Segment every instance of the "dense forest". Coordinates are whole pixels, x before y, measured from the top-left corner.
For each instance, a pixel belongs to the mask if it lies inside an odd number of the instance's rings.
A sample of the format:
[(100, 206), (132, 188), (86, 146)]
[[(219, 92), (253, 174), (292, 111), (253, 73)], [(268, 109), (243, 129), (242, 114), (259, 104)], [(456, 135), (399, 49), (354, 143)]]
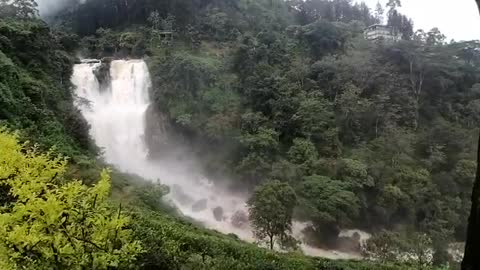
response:
[[(34, 0), (0, 1), (0, 125), (0, 204), (0, 265), (2, 269), (133, 269), (411, 269), (456, 266), (451, 250), (452, 244), (465, 241), (472, 186), (476, 169), (476, 129), (480, 123), (480, 41), (449, 42), (438, 29), (414, 31), (414, 22), (398, 10), (400, 0), (390, 0), (386, 6), (371, 7), (348, 0), (121, 0), (70, 1), (61, 12), (40, 20)], [(275, 253), (240, 241), (233, 235), (226, 236), (200, 228), (193, 222), (180, 217), (160, 200), (169, 192), (167, 186), (147, 183), (135, 176), (101, 169), (106, 165), (97, 156), (100, 151), (88, 135), (89, 125), (73, 104), (72, 66), (80, 58), (114, 59), (145, 58), (153, 78), (151, 95), (154, 102), (147, 141), (153, 157), (179, 145), (186, 146), (199, 159), (210, 178), (226, 181), (231, 188), (246, 190), (254, 194), (248, 203), (256, 237), (275, 239), (286, 240), (292, 220), (310, 221), (311, 243), (323, 248), (338, 248), (338, 233), (344, 228), (361, 229), (373, 235), (362, 251), (371, 262), (332, 261), (302, 256), (294, 246), (288, 254)], [(371, 24), (386, 24), (402, 37), (398, 42), (365, 40), (363, 30)], [(155, 127), (166, 123), (168, 138), (159, 142)], [(276, 222), (275, 229), (264, 231), (267, 215)], [(413, 261), (397, 255), (402, 253), (415, 254)]]

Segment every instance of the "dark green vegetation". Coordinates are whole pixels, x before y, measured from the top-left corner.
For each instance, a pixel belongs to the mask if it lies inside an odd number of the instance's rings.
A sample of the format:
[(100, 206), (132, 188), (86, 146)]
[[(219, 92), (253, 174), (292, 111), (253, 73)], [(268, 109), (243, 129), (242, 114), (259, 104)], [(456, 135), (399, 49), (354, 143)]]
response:
[[(480, 112), (479, 55), (480, 44), (476, 42), (447, 43), (439, 30), (413, 33), (411, 22), (396, 10), (397, 1), (391, 1), (387, 11), (388, 22), (404, 39), (398, 43), (368, 42), (363, 39), (362, 29), (379, 20), (379, 14), (373, 15), (365, 5), (353, 5), (348, 0), (325, 1), (172, 0), (168, 1), (140, 0), (134, 1), (88, 0), (83, 4), (59, 15), (54, 24), (67, 33), (50, 30), (41, 22), (24, 19), (34, 12), (11, 13), (14, 18), (0, 20), (0, 118), (13, 129), (19, 129), (24, 137), (45, 147), (56, 145), (59, 151), (75, 158), (89, 153), (88, 126), (73, 107), (69, 80), (74, 50), (92, 57), (147, 57), (154, 82), (153, 96), (157, 112), (169, 121), (169, 129), (177, 143), (189, 144), (201, 157), (212, 176), (231, 176), (233, 186), (252, 188), (271, 179), (290, 185), (297, 196), (296, 219), (313, 221), (314, 241), (333, 248), (340, 228), (359, 228), (375, 232), (385, 230), (394, 232), (380, 233), (372, 240), (369, 251), (384, 262), (398, 259), (380, 250), (398, 243), (398, 250), (410, 252), (419, 242), (434, 248), (434, 263), (442, 264), (449, 260), (446, 250), (449, 242), (464, 241), (475, 165), (473, 136)], [(146, 269), (342, 269), (390, 269), (387, 265), (376, 266), (368, 263), (332, 262), (295, 255), (279, 255), (197, 227), (164, 214), (159, 199), (167, 191), (161, 187), (154, 189), (129, 183), (126, 176), (114, 175), (115, 198), (129, 198), (136, 234), (146, 249), (137, 266)], [(76, 175), (95, 174), (97, 166), (83, 158), (78, 158)], [(166, 40), (160, 33), (173, 30), (174, 40)]]
[[(147, 3), (148, 9), (120, 8), (97, 25), (113, 29), (102, 29), (83, 40), (91, 42), (91, 53), (96, 56), (144, 53), (148, 55), (155, 86), (153, 94), (157, 107), (169, 121), (172, 130), (184, 136), (182, 143), (190, 143), (201, 155), (212, 172), (231, 175), (236, 186), (254, 186), (271, 178), (291, 184), (298, 196), (297, 218), (314, 221), (316, 238), (324, 245), (334, 246), (339, 227), (349, 227), (425, 232), (435, 246), (436, 262), (444, 262), (447, 243), (464, 240), (473, 176), (475, 171), (473, 130), (478, 124), (478, 42), (445, 43), (445, 37), (437, 30), (412, 33), (410, 22), (395, 10), (395, 0), (387, 8), (388, 22), (402, 33), (403, 40), (395, 44), (364, 41), (361, 30), (377, 19), (361, 5), (352, 5), (345, 1), (309, 1), (305, 2), (259, 1), (176, 1), (166, 4)], [(156, 27), (152, 20), (145, 20), (155, 9), (161, 18), (173, 20), (174, 42), (163, 42), (155, 36)], [(87, 10), (103, 10), (99, 1), (80, 6), (81, 14), (97, 15)], [(71, 23), (79, 33), (93, 33), (86, 27), (80, 27), (74, 19)], [(128, 13), (130, 23), (115, 21), (123, 12)], [(131, 36), (129, 46), (117, 42)]]
[(47, 149), (55, 145), (58, 151), (72, 157), (76, 157), (88, 152), (91, 147), (88, 135), (88, 124), (73, 105), (72, 88), (70, 81), (74, 59), (71, 54), (73, 41), (68, 35), (51, 31), (45, 23), (38, 21), (19, 21), (11, 19), (0, 20), (0, 120), (13, 129), (20, 130), (23, 138), (39, 144), (43, 149)]

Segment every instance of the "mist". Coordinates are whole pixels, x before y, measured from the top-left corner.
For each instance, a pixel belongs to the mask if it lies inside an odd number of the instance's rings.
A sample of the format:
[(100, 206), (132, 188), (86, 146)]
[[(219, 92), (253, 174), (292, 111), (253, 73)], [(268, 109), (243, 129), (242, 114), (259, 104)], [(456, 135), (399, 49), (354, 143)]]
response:
[(39, 7), (39, 12), (41, 17), (43, 18), (53, 16), (57, 14), (59, 12), (75, 5), (84, 3), (87, 0), (37, 0), (37, 3)]

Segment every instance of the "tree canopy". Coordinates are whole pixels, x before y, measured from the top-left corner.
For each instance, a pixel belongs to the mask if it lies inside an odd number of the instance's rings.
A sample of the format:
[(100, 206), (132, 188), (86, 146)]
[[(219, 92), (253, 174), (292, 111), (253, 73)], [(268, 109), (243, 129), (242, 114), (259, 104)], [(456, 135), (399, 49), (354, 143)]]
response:
[(287, 239), (289, 233), (291, 233), (292, 220), (293, 216), (293, 210), (296, 204), (296, 196), (294, 191), (288, 184), (277, 181), (270, 181), (258, 187), (248, 202), (249, 210), (249, 217), (252, 223), (254, 229), (254, 233), (257, 238), (261, 240), (268, 237), (268, 242), (270, 249), (274, 249), (275, 240), (280, 244)]

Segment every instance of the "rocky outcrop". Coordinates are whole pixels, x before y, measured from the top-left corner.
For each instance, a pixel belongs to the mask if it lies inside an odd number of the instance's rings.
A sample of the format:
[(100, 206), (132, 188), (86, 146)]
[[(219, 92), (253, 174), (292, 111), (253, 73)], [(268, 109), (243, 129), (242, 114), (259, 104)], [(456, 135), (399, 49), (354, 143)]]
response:
[(167, 152), (169, 144), (169, 137), (166, 126), (167, 121), (162, 113), (158, 112), (153, 104), (148, 107), (146, 114), (146, 119), (145, 142), (147, 145), (149, 150), (149, 154), (150, 158), (160, 157), (162, 153), (164, 154)]
[(100, 85), (100, 89), (103, 90), (110, 89), (111, 85), (110, 66), (110, 62), (112, 61), (105, 61), (95, 60), (100, 62), (94, 62), (99, 64), (93, 71)]

